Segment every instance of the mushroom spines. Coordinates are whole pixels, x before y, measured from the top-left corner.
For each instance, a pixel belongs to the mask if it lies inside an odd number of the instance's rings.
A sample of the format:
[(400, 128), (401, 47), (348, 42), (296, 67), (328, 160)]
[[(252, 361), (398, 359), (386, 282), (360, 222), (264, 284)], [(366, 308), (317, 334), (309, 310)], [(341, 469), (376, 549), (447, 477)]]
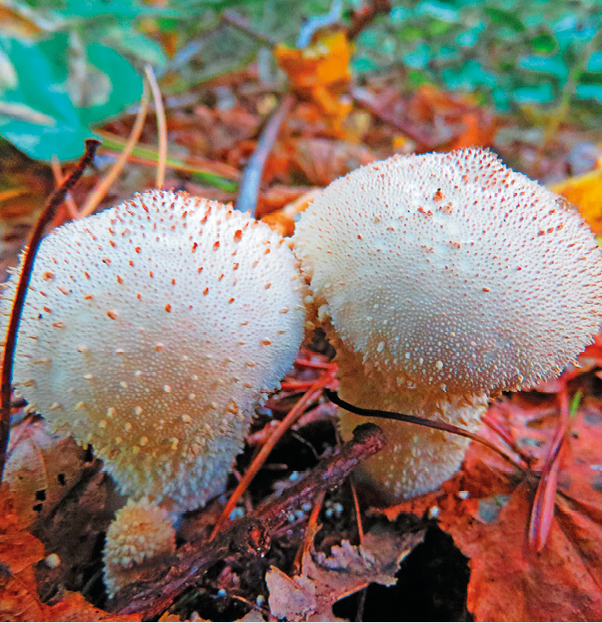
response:
[(176, 548), (175, 531), (167, 511), (144, 499), (138, 501), (128, 500), (127, 504), (117, 512), (106, 533), (106, 541), (103, 555), (105, 584), (111, 597), (123, 586), (137, 578), (136, 567), (152, 559), (173, 554)]
[(476, 150), (395, 158), (363, 167), (331, 184), (304, 213), (293, 239), (296, 251), (311, 282), (317, 305), (330, 316), (334, 329), (349, 349), (364, 353), (366, 364), (400, 377), (409, 385), (427, 383), (433, 392), (457, 394), (489, 393), (536, 384), (541, 379), (555, 375), (589, 343), (600, 322), (600, 291), (598, 277), (602, 269), (600, 253), (590, 231), (576, 212), (565, 207), (559, 197), (521, 174), (508, 170), (491, 152)]
[[(14, 373), (16, 389), (45, 416), (52, 428), (85, 444), (90, 443), (124, 493), (171, 499), (178, 507), (193, 508), (223, 490), (230, 465), (242, 446), (254, 405), (264, 393), (273, 390), (293, 363), (304, 333), (304, 289), (295, 257), (279, 235), (245, 215), (220, 204), (165, 191), (149, 191), (99, 214), (54, 230), (41, 244), (20, 327)], [(14, 279), (1, 306), (6, 309), (14, 293)]]

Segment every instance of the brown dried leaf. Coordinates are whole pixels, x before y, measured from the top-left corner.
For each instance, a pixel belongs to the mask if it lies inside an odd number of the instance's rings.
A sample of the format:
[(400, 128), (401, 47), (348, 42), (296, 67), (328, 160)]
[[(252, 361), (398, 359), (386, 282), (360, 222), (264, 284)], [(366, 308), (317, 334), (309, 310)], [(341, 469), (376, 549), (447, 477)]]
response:
[(372, 582), (390, 586), (396, 582), (395, 574), (401, 562), (423, 538), (423, 533), (399, 535), (391, 527), (384, 531), (366, 536), (364, 546), (354, 547), (345, 539), (340, 546), (333, 547), (330, 558), (321, 552), (313, 556), (309, 552), (304, 556), (301, 575), (291, 578), (273, 566), (265, 576), (269, 592), (269, 605), (273, 616), (291, 621), (338, 621), (331, 610), (334, 602), (362, 589)]
[(26, 418), (12, 429), (8, 453), (8, 459), (5, 469), (5, 479), (11, 492), (14, 505), (26, 527), (31, 526), (39, 518), (43, 518), (57, 505), (80, 478), (85, 461), (85, 450), (76, 445), (72, 439), (62, 439), (48, 432), (43, 421)]

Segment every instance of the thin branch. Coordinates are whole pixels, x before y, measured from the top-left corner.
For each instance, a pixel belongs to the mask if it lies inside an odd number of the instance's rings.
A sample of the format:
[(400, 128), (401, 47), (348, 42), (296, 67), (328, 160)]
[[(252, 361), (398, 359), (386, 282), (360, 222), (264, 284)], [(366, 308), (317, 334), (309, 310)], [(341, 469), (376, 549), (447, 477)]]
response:
[(528, 468), (520, 464), (490, 441), (476, 434), (456, 426), (450, 424), (439, 422), (416, 416), (403, 414), (382, 410), (368, 409), (355, 406), (341, 399), (336, 392), (326, 388), (325, 393), (329, 400), (338, 406), (358, 415), (362, 416), (393, 420), (414, 424), (462, 436), (482, 444), (500, 456), (511, 464), (517, 469), (524, 473), (528, 473)]
[(24, 253), (21, 274), (16, 290), (6, 337), (2, 363), (0, 437), (0, 482), (1, 482), (5, 464), (10, 428), (11, 404), (12, 370), (17, 337), (21, 315), (37, 252), (45, 229), (52, 220), (65, 197), (73, 188), (93, 158), (100, 141), (93, 139), (87, 139), (85, 151), (76, 168), (64, 182), (61, 186), (56, 189), (50, 197), (32, 232), (29, 244)]
[(352, 22), (347, 31), (347, 37), (352, 42), (361, 32), (365, 28), (370, 25), (379, 14), (388, 14), (392, 8), (390, 0), (372, 0), (369, 3), (352, 12), (351, 17)]
[(257, 32), (250, 27), (243, 17), (230, 10), (227, 10), (222, 13), (221, 18), (223, 22), (232, 26), (251, 37), (260, 43), (267, 47), (272, 48), (276, 46), (277, 42), (270, 38)]
[(130, 135), (124, 148), (115, 162), (104, 178), (97, 184), (88, 197), (86, 202), (79, 215), (80, 218), (86, 217), (93, 213), (96, 208), (120, 173), (125, 165), (132, 151), (138, 142), (145, 122), (149, 101), (149, 94), (145, 83), (139, 109), (132, 129)]
[(155, 105), (159, 144), (159, 158), (157, 167), (155, 188), (161, 189), (164, 187), (167, 156), (167, 127), (165, 113), (160, 90), (151, 65), (146, 64), (145, 71), (153, 97)]
[(205, 572), (215, 564), (231, 556), (242, 560), (256, 559), (265, 555), (271, 545), (271, 536), (279, 529), (287, 525), (290, 514), (307, 503), (312, 504), (321, 493), (340, 485), (357, 465), (380, 451), (386, 442), (381, 429), (373, 424), (368, 423), (355, 428), (353, 439), (347, 443), (333, 456), (321, 462), (307, 477), (285, 490), (281, 496), (262, 505), (252, 513), (241, 519), (233, 522), (212, 541), (196, 541), (183, 546), (178, 553), (162, 564), (148, 570), (144, 579), (128, 585), (118, 592), (110, 605), (113, 612), (122, 615), (136, 613), (146, 620), (155, 618), (168, 608), (176, 597), (189, 587), (201, 583)]
[[(53, 156), (51, 160), (51, 167), (57, 187), (61, 185), (65, 180), (67, 176), (63, 173), (58, 157)], [(70, 215), (71, 219), (77, 219), (79, 215), (78, 209), (73, 198), (69, 195), (67, 195), (64, 202)]]
[(265, 127), (258, 142), (255, 150), (248, 162), (243, 173), (239, 189), (239, 193), (235, 208), (243, 212), (250, 211), (252, 217), (255, 217), (259, 187), (267, 158), (278, 135), (281, 125), (293, 106), (296, 98), (292, 95), (287, 93)]

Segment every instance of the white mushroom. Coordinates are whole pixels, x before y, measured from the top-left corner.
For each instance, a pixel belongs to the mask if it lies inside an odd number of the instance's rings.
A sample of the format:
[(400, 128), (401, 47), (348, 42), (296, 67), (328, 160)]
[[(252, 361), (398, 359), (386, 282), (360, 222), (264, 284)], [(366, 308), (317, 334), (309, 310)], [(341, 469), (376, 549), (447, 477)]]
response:
[(106, 542), (103, 554), (104, 566), (104, 577), (108, 593), (112, 597), (120, 588), (136, 580), (143, 568), (144, 563), (155, 563), (157, 559), (174, 553), (176, 548), (175, 531), (166, 510), (150, 503), (147, 498), (137, 501), (129, 500), (125, 507), (118, 511), (106, 534)]
[[(256, 403), (264, 394), (278, 387), (280, 379), (292, 365), (303, 337), (305, 312), (303, 306), (304, 289), (298, 276), (296, 259), (280, 236), (250, 217), (218, 203), (165, 191), (149, 191), (99, 214), (54, 230), (41, 244), (20, 327), (14, 371), (15, 389), (46, 419), (54, 431), (73, 436), (80, 445), (90, 444), (123, 493), (138, 499), (144, 496), (174, 509), (193, 509), (223, 491), (234, 457), (241, 451)], [(11, 279), (1, 310), (8, 315), (17, 277)]]
[[(325, 327), (336, 348), (342, 398), (361, 407), (404, 412), (475, 429), (491, 395), (534, 385), (542, 379), (554, 377), (589, 343), (601, 324), (602, 260), (592, 233), (581, 217), (558, 196), (523, 175), (506, 168), (491, 152), (472, 149), (445, 154), (398, 157), (366, 166), (332, 183), (303, 215), (292, 241), (314, 293), (318, 319)], [(365, 464), (363, 474), (391, 501), (414, 496), (437, 487), (460, 466), (468, 440), (407, 424), (392, 422), (383, 424), (390, 436), (387, 448)], [(345, 437), (362, 418), (344, 413), (340, 424)]]

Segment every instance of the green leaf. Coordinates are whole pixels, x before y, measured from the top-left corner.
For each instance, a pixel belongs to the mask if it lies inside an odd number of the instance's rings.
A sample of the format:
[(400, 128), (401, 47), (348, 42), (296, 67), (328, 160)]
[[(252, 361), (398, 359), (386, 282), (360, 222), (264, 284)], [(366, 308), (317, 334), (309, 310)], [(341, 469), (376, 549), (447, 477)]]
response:
[[(142, 81), (130, 64), (114, 50), (96, 43), (91, 44), (85, 51), (87, 60), (85, 76), (77, 81), (69, 72), (70, 53), (68, 43), (68, 36), (64, 33), (57, 33), (41, 41), (33, 42), (0, 36), (0, 49), (10, 60), (15, 70), (18, 80), (17, 84), (0, 94), (0, 134), (30, 156), (37, 159), (50, 160), (53, 155), (62, 160), (70, 160), (79, 157), (83, 150), (83, 140), (92, 135), (89, 125), (121, 112), (124, 108), (138, 100), (142, 91)], [(75, 90), (92, 104), (81, 108), (75, 106), (70, 96)]]
[(545, 54), (553, 52), (558, 48), (558, 43), (555, 38), (551, 33), (547, 32), (543, 32), (531, 38), (531, 42), (532, 50), (537, 53), (543, 53)]
[(485, 12), (490, 18), (493, 23), (509, 28), (517, 33), (522, 33), (526, 31), (526, 26), (516, 14), (514, 11), (508, 11), (498, 7), (486, 7)]

